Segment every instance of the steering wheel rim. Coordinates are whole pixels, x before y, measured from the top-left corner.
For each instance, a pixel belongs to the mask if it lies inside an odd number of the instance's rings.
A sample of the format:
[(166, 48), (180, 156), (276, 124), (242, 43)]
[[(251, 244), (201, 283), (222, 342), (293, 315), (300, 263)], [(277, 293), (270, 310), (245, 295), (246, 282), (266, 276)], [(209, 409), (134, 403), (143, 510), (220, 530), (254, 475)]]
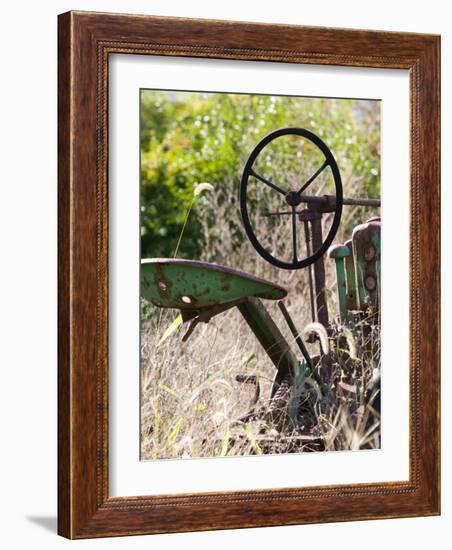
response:
[[(336, 161), (329, 147), (315, 134), (307, 129), (296, 127), (281, 128), (266, 135), (254, 148), (246, 162), (242, 176), (240, 188), (240, 208), (245, 231), (251, 243), (260, 256), (273, 265), (280, 268), (293, 270), (307, 267), (319, 259), (326, 252), (333, 241), (338, 230), (342, 213), (343, 199), (343, 193), (341, 177)], [(297, 135), (310, 141), (319, 148), (325, 157), (324, 163), (317, 171), (302, 187), (300, 191), (286, 193), (286, 202), (292, 207), (292, 228), (294, 257), (292, 262), (287, 262), (279, 259), (270, 254), (259, 242), (252, 228), (248, 214), (247, 195), (248, 181), (250, 177), (254, 177), (284, 195), (284, 191), (270, 181), (264, 178), (253, 171), (253, 165), (259, 154), (269, 143), (278, 138), (286, 135)], [(335, 185), (336, 196), (334, 217), (329, 231), (321, 246), (308, 257), (301, 260), (296, 259), (296, 247), (295, 206), (288, 201), (297, 202), (296, 194), (299, 198), (303, 192), (328, 165), (331, 169)]]

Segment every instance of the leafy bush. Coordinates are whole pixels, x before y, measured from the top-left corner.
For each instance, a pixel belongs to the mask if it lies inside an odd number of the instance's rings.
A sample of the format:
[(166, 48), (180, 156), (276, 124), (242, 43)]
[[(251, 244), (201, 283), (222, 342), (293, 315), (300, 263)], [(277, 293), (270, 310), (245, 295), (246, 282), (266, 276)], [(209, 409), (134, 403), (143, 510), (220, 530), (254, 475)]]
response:
[[(174, 254), (179, 236), (192, 201), (194, 188), (200, 182), (210, 182), (220, 194), (220, 201), (234, 209), (238, 208), (237, 196), (243, 167), (252, 149), (266, 134), (281, 127), (296, 126), (310, 129), (324, 140), (333, 152), (341, 171), (345, 193), (348, 187), (355, 190), (358, 186), (361, 196), (378, 197), (380, 192), (379, 131), (379, 102), (354, 100), (187, 92), (163, 92), (144, 90), (141, 97), (141, 243), (142, 257), (170, 257)], [(194, 203), (184, 231), (184, 239), (178, 253), (180, 257), (199, 257), (203, 246), (196, 210), (204, 201), (201, 195)], [(297, 157), (281, 148), (274, 153), (273, 168), (289, 173), (298, 169)], [(231, 230), (239, 245), (244, 233), (231, 225)], [(207, 223), (216, 224), (216, 212), (211, 210)], [(356, 220), (347, 220), (350, 225)]]

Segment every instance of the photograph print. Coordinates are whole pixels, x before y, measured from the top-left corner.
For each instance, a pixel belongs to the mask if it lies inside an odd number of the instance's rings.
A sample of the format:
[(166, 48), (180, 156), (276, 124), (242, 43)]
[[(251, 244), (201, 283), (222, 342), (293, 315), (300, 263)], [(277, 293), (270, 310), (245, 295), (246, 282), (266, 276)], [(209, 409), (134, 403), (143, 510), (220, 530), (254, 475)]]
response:
[(380, 356), (381, 223), (380, 212), (380, 101), (374, 100), (141, 89), (140, 94), (140, 223), (141, 234), (140, 305), (140, 460), (179, 459), (336, 451), (361, 451), (381, 448)]

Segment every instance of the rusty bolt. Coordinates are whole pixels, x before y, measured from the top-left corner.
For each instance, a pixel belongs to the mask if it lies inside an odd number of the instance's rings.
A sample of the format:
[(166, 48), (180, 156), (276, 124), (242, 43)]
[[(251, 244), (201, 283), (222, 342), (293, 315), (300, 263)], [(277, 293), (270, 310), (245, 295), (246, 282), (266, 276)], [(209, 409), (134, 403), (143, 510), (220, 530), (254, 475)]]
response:
[(370, 244), (366, 246), (364, 252), (364, 258), (368, 261), (369, 261), (373, 260), (376, 254), (376, 252), (375, 247), (371, 244)]
[(374, 275), (367, 275), (365, 278), (365, 286), (367, 290), (372, 291), (376, 288), (377, 284), (377, 283), (376, 279)]

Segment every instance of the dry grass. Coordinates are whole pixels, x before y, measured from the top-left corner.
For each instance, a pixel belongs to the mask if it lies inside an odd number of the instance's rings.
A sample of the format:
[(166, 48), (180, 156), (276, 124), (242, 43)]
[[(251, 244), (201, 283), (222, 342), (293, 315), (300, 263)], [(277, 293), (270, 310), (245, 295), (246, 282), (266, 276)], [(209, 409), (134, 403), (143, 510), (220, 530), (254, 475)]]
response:
[[(320, 447), (315, 441), (300, 441), (299, 432), (287, 430), (280, 433), (273, 418), (263, 414), (260, 420), (240, 420), (249, 410), (256, 399), (254, 385), (237, 383), (237, 374), (257, 375), (261, 392), (254, 407), (265, 414), (275, 372), (274, 367), (236, 308), (214, 318), (207, 324), (200, 324), (185, 344), (181, 340), (186, 327), (182, 327), (158, 346), (158, 341), (178, 312), (169, 310), (155, 310), (150, 319), (142, 323), (141, 348), (141, 459), (152, 459), (227, 456), (251, 454), (298, 452), (305, 450), (353, 450), (380, 447), (380, 429), (379, 414), (374, 406), (379, 384), (374, 384), (380, 370), (379, 325), (371, 320), (365, 321), (368, 333), (364, 341), (364, 332), (358, 329), (352, 336), (338, 325), (336, 338), (330, 343), (335, 349), (328, 402), (320, 402), (318, 393), (312, 391), (309, 401), (311, 431), (324, 439)], [(234, 267), (278, 283), (287, 288), (288, 294), (285, 304), (300, 330), (311, 321), (307, 270), (287, 271), (273, 267), (258, 256), (248, 241), (237, 239), (237, 232), (242, 226), (235, 195), (226, 197), (223, 191), (234, 187), (225, 183), (223, 190), (204, 194), (191, 215), (199, 215), (205, 252), (202, 259)], [(287, 241), (287, 224), (283, 220), (268, 228), (261, 221), (255, 220), (261, 237), (269, 249), (280, 254), (291, 254), (285, 248)], [(349, 208), (344, 211), (343, 221), (335, 242), (344, 242), (351, 235), (343, 230), (356, 220), (362, 221), (376, 213)], [(337, 311), (334, 264), (326, 257), (328, 307), (332, 319)], [(298, 350), (275, 303), (266, 301), (266, 306), (294, 350)], [(360, 196), (359, 181), (344, 174), (344, 195)], [(259, 201), (270, 209), (279, 206), (260, 196)], [(312, 355), (318, 355), (318, 343), (308, 346)], [(331, 219), (325, 216), (324, 224), (327, 231)], [(217, 222), (213, 225), (207, 221), (213, 214)], [(328, 182), (320, 180), (319, 185), (327, 186)]]

